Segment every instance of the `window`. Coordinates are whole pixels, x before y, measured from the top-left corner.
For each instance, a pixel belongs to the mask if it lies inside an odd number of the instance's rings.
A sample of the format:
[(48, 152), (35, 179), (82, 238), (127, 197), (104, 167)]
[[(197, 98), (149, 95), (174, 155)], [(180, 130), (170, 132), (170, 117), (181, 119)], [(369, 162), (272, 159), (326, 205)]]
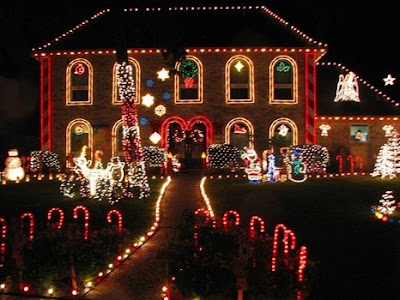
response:
[(254, 148), (253, 136), (254, 138), (254, 129), (251, 123), (247, 119), (239, 117), (231, 120), (225, 127), (225, 143), (235, 146), (240, 149), (247, 147)]
[(233, 57), (227, 62), (226, 67), (225, 74), (226, 78), (225, 82), (226, 96), (226, 103), (254, 103), (254, 68), (252, 63), (250, 59), (244, 56), (239, 55)]
[(298, 100), (298, 93), (297, 89), (298, 81), (297, 67), (296, 63), (292, 58), (285, 56), (279, 56), (272, 61), (270, 65), (269, 73), (270, 79), (270, 93), (269, 98), (271, 104), (297, 104)]
[(66, 73), (66, 105), (93, 105), (93, 69), (89, 61), (79, 58), (70, 62), (67, 68)]
[[(141, 71), (139, 63), (135, 58), (130, 57), (128, 60), (129, 65), (132, 66), (132, 75), (135, 81), (134, 83), (135, 85), (135, 102), (136, 104), (140, 104), (141, 95), (140, 93), (140, 89)], [(113, 67), (113, 72), (112, 99), (112, 104), (122, 104), (122, 102), (119, 98), (118, 88), (117, 83), (117, 63), (115, 63)]]
[(186, 58), (177, 64), (176, 68), (178, 72), (175, 76), (175, 104), (201, 104), (203, 101), (203, 68), (200, 60), (193, 56), (188, 55)]
[(369, 130), (368, 125), (351, 125), (350, 130), (350, 138), (351, 142), (362, 143), (368, 142), (369, 132)]
[(296, 124), (291, 120), (287, 118), (279, 118), (272, 123), (269, 130), (269, 136), (275, 153), (279, 153), (280, 148), (298, 144), (298, 132)]
[[(86, 156), (88, 160), (92, 158), (93, 136), (93, 130), (91, 124), (87, 120), (81, 119), (75, 119), (68, 124), (66, 131), (66, 154), (68, 158), (68, 162), (71, 163), (71, 159), (80, 155), (82, 150), (85, 145), (87, 148)], [(72, 166), (71, 164), (68, 166)]]
[(114, 125), (112, 129), (112, 157), (114, 157), (119, 156), (122, 161), (124, 159), (124, 155), (122, 146), (123, 130), (123, 123), (122, 119), (119, 119)]

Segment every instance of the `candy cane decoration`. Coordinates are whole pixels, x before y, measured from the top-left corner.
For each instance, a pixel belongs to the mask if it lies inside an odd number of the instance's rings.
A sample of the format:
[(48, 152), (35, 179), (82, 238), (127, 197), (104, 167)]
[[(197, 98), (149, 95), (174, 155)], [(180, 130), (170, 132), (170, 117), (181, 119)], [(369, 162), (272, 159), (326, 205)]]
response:
[(233, 210), (228, 210), (223, 216), (223, 226), (226, 231), (227, 229), (228, 217), (231, 213), (232, 214), (235, 216), (235, 224), (236, 226), (240, 225), (240, 216), (238, 212)]
[(303, 281), (303, 273), (306, 266), (307, 260), (307, 250), (306, 246), (301, 246), (300, 249), (299, 263), (298, 274), (298, 281), (301, 282)]
[(278, 243), (279, 229), (282, 229), (284, 236), (282, 241), (286, 244), (284, 244), (284, 249), (288, 248), (288, 239), (284, 237), (287, 233), (287, 229), (285, 225), (283, 224), (277, 224), (275, 227), (274, 233), (273, 244), (272, 261), (271, 266), (271, 270), (274, 272), (276, 269), (276, 262)]
[(84, 235), (84, 239), (86, 240), (88, 239), (89, 225), (89, 212), (85, 206), (83, 206), (79, 205), (81, 206), (76, 206), (73, 211), (73, 216), (76, 220), (78, 217), (78, 211), (79, 209), (84, 211), (84, 228), (85, 230)]
[(0, 223), (2, 223), (1, 230), (1, 237), (2, 241), (0, 245), (0, 249), (1, 261), (3, 264), (4, 258), (4, 257), (6, 246), (6, 237), (7, 229), (6, 222), (4, 218), (0, 218)]
[[(296, 246), (296, 239), (295, 235), (291, 230), (287, 229), (286, 229), (284, 233), (284, 239), (283, 237), (284, 247), (284, 251), (285, 255), (288, 255), (289, 253), (289, 248), (292, 250), (294, 250)], [(290, 244), (290, 248), (289, 245), (289, 238), (291, 243)]]
[(29, 226), (29, 241), (32, 242), (34, 237), (34, 217), (32, 213), (26, 212), (28, 213), (23, 213), (21, 216), (22, 226), (23, 228), (23, 222), (25, 217), (28, 217), (30, 219)]
[(252, 216), (250, 220), (250, 236), (253, 240), (255, 237), (255, 226), (254, 226), (256, 221), (258, 221), (260, 225), (260, 233), (266, 232), (265, 231), (265, 224), (262, 218), (258, 216)]
[(354, 173), (354, 159), (353, 155), (348, 155), (347, 158), (347, 160), (351, 161), (350, 162), (350, 173)]
[(342, 173), (343, 171), (343, 157), (341, 155), (337, 155), (336, 157), (336, 161), (339, 161), (339, 173)]
[(118, 219), (118, 230), (121, 234), (122, 232), (122, 217), (121, 213), (117, 210), (110, 210), (107, 215), (107, 220), (110, 224), (112, 221), (111, 215), (114, 214), (116, 214)]
[[(196, 210), (194, 214), (196, 216), (202, 213), (204, 214), (206, 218), (205, 223), (208, 223), (210, 220), (210, 215), (209, 211), (204, 208), (200, 208)], [(197, 222), (195, 222), (194, 225), (194, 236), (195, 246), (198, 247), (198, 229), (199, 227)]]
[(64, 212), (60, 208), (56, 207), (49, 209), (47, 216), (48, 221), (50, 221), (52, 217), (53, 212), (58, 212), (59, 216), (59, 219), (57, 227), (59, 229), (61, 229), (64, 219)]
[(355, 160), (356, 160), (357, 163), (358, 161), (359, 169), (360, 173), (363, 169), (363, 160), (361, 156), (357, 156)]

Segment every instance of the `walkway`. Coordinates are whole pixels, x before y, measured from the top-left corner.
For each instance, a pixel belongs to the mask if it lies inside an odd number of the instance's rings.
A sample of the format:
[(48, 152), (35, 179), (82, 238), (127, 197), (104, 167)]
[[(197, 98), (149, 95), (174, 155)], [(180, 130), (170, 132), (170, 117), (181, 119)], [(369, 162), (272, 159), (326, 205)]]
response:
[(159, 229), (151, 239), (150, 239), (92, 290), (84, 296), (84, 299), (103, 300), (115, 299), (122, 300), (155, 300), (162, 299), (162, 288), (166, 283), (166, 263), (163, 259), (162, 251), (166, 251), (170, 240), (176, 235), (178, 226), (182, 220), (182, 215), (185, 209), (196, 209), (204, 206), (199, 186), (201, 179), (201, 174), (173, 174), (171, 183), (167, 188), (161, 203), (161, 216)]

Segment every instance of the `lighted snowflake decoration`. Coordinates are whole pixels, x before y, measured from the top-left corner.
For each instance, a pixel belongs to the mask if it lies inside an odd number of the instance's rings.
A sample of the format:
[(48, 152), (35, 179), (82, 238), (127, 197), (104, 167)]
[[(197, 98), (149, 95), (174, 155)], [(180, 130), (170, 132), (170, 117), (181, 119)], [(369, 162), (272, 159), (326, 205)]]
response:
[(146, 86), (148, 87), (152, 87), (154, 85), (154, 81), (152, 79), (148, 79), (146, 82)]
[(140, 124), (143, 125), (147, 125), (148, 123), (148, 119), (145, 117), (141, 117), (140, 120)]
[(157, 78), (163, 80), (161, 81), (166, 81), (164, 80), (170, 78), (169, 73), (169, 71), (164, 68), (161, 69), (161, 70), (157, 72), (158, 76)]
[(152, 143), (156, 144), (161, 140), (161, 136), (158, 132), (154, 132), (154, 134), (153, 132), (149, 138), (150, 139)]
[(171, 98), (171, 94), (169, 92), (165, 92), (163, 95), (163, 99), (168, 100)]
[(154, 103), (154, 96), (150, 95), (151, 94), (146, 94), (146, 95), (142, 97), (142, 104), (148, 107), (152, 106)]
[(166, 107), (163, 105), (159, 105), (155, 107), (155, 111), (154, 109), (156, 115), (161, 116), (165, 114), (166, 112)]

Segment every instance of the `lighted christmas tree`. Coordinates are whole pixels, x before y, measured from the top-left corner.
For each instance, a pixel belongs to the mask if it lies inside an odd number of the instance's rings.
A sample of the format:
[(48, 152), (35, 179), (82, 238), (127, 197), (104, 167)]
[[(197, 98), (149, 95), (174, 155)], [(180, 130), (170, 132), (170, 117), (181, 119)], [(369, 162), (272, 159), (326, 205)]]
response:
[(381, 178), (387, 178), (391, 179), (396, 177), (400, 172), (400, 138), (399, 134), (397, 130), (393, 129), (386, 143), (380, 148), (377, 159), (375, 164), (373, 173), (371, 174), (373, 177), (377, 176), (381, 176)]
[[(128, 169), (127, 171), (130, 187), (140, 187), (139, 199), (150, 195), (150, 189), (145, 167), (145, 161), (142, 149), (141, 142), (137, 109), (135, 102), (136, 97), (132, 66), (128, 64), (125, 61), (117, 64), (117, 81), (119, 97), (122, 102), (122, 116), (123, 126), (122, 147), (126, 163)], [(128, 191), (127, 196), (131, 195), (131, 191)]]
[(396, 201), (393, 195), (393, 192), (391, 191), (387, 191), (386, 193), (382, 195), (382, 199), (379, 202), (382, 204), (378, 206), (377, 205), (377, 210), (384, 214), (392, 214), (396, 208)]

